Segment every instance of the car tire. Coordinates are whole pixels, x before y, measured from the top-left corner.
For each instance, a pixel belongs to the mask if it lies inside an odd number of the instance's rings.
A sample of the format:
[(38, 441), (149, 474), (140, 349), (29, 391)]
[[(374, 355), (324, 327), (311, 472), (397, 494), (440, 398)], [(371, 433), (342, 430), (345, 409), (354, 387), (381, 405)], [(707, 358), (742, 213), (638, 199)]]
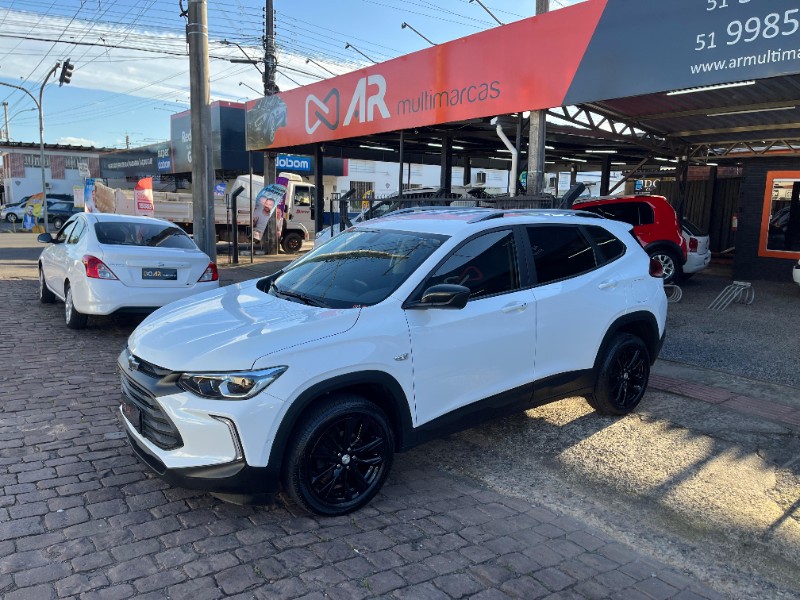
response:
[(281, 246), (286, 253), (291, 254), (298, 253), (302, 249), (303, 241), (303, 237), (297, 233), (291, 232), (284, 235), (281, 241)]
[(45, 304), (49, 304), (55, 302), (55, 296), (53, 292), (47, 287), (42, 267), (40, 265), (39, 270), (39, 299), (41, 303)]
[(15, 223), (19, 220), (16, 214), (12, 212), (9, 212), (6, 216), (6, 220), (10, 223)]
[(593, 392), (588, 399), (591, 406), (600, 414), (621, 416), (630, 413), (640, 402), (646, 390), (650, 372), (650, 359), (648, 349), (640, 337), (626, 333), (621, 333), (614, 337), (601, 359)]
[(363, 507), (375, 496), (385, 482), (392, 464), (394, 448), (394, 434), (386, 416), (379, 407), (359, 396), (348, 394), (338, 394), (328, 397), (324, 403), (313, 409), (305, 416), (291, 438), (283, 475), (284, 489), (297, 504), (309, 511), (324, 516), (335, 516), (347, 514)]
[(64, 223), (63, 219), (59, 218), (55, 218), (53, 221), (53, 225), (56, 230), (60, 230)]
[(67, 284), (65, 287), (65, 319), (67, 327), (71, 329), (82, 329), (86, 327), (88, 320), (88, 315), (79, 312), (74, 305), (71, 287)]
[(667, 250), (658, 249), (649, 253), (650, 257), (658, 261), (662, 266), (664, 273), (663, 280), (665, 284), (671, 284), (676, 282), (679, 280), (681, 272), (681, 267), (679, 262), (673, 253)]

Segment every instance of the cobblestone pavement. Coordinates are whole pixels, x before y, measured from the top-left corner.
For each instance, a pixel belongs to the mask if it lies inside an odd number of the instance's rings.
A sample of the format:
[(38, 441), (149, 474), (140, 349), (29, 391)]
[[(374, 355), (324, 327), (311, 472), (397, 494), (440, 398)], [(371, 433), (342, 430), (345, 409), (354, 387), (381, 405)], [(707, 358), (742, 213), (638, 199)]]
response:
[(372, 504), (355, 514), (337, 519), (310, 517), (282, 497), (269, 507), (241, 507), (222, 502), (206, 494), (172, 487), (150, 474), (128, 447), (118, 415), (119, 385), (114, 362), (137, 321), (111, 318), (93, 320), (87, 330), (75, 333), (63, 326), (63, 305), (39, 305), (32, 270), (12, 280), (0, 263), (0, 391), (0, 593), (5, 600), (68, 598), (113, 600), (131, 597), (161, 599), (265, 598), (354, 599), (386, 597), (418, 599), (591, 598), (699, 600), (723, 597), (701, 583), (604, 536), (583, 523), (528, 501), (512, 498), (435, 467), (420, 467), (416, 458), (425, 448), (399, 456), (387, 485)]

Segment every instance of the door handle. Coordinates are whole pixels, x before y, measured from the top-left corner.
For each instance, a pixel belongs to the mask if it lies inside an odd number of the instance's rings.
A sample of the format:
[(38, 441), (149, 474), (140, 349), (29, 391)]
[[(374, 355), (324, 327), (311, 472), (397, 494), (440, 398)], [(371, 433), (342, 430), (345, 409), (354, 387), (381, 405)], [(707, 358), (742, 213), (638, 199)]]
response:
[(502, 308), (500, 312), (506, 313), (510, 313), (516, 311), (520, 312), (526, 309), (528, 303), (524, 302), (515, 302), (507, 305)]
[(599, 283), (598, 288), (602, 290), (605, 289), (612, 289), (617, 287), (619, 281), (611, 279), (613, 280), (609, 280)]

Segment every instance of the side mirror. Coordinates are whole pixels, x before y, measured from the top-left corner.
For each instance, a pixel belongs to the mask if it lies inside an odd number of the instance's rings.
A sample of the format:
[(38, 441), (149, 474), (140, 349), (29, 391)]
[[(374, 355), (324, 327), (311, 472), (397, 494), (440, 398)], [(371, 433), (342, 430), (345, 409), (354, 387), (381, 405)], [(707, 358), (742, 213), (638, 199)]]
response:
[(37, 240), (40, 243), (52, 243), (55, 241), (50, 233), (43, 233), (38, 235)]
[(470, 293), (470, 289), (464, 286), (449, 284), (439, 284), (431, 287), (425, 290), (420, 301), (407, 306), (406, 308), (417, 308), (421, 309), (428, 308), (461, 309), (465, 307), (469, 299)]

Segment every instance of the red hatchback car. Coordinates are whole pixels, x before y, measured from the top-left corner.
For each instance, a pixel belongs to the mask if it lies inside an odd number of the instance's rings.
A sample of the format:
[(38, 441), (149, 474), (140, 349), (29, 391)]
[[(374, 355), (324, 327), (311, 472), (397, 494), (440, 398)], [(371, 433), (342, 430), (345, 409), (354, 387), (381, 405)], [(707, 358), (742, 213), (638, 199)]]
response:
[(676, 212), (664, 196), (618, 196), (594, 198), (573, 203), (572, 209), (592, 212), (607, 218), (627, 223), (633, 226), (636, 237), (647, 253), (661, 263), (664, 269), (664, 283), (672, 283), (680, 279), (683, 267), (687, 258), (687, 245), (683, 237)]

